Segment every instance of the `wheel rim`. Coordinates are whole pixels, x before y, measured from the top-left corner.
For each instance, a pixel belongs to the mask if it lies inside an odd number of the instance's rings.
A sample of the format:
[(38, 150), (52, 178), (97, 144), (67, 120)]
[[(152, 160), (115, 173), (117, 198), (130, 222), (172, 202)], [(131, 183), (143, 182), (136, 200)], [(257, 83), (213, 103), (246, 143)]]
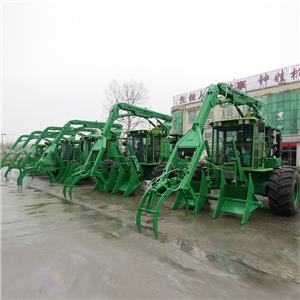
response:
[(293, 192), (293, 200), (295, 207), (297, 204), (299, 199), (298, 195), (299, 197), (299, 191), (297, 182), (294, 183)]

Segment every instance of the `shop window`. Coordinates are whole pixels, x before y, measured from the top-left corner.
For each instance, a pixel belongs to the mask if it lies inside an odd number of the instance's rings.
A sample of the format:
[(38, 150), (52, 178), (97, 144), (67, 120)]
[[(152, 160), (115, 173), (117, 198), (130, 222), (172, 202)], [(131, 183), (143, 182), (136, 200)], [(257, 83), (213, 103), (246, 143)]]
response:
[(223, 108), (223, 117), (225, 118), (229, 118), (233, 116), (233, 106), (226, 106), (224, 107)]
[(296, 166), (296, 144), (292, 144), (294, 143), (290, 144), (283, 144), (282, 147), (282, 158), (283, 162), (284, 162), (288, 165), (292, 166)]
[(177, 111), (177, 112), (172, 113), (172, 125), (171, 134), (177, 134), (181, 135), (183, 132), (183, 126), (182, 117), (183, 113), (181, 111)]
[(195, 111), (188, 111), (188, 122), (190, 123), (194, 123), (194, 120), (195, 122), (197, 116), (198, 110), (193, 110)]

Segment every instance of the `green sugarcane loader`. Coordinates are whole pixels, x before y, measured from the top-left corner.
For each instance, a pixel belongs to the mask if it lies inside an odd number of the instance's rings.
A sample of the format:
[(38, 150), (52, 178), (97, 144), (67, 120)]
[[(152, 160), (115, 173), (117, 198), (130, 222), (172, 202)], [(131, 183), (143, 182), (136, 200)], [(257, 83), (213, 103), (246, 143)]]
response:
[[(160, 174), (170, 154), (170, 151), (174, 137), (169, 136), (170, 127), (155, 126), (152, 130), (133, 130), (127, 133), (127, 142), (126, 140), (127, 151), (126, 155), (120, 156), (119, 162), (115, 164), (117, 172), (112, 176), (109, 177), (113, 183), (111, 187), (112, 194), (122, 192), (125, 197), (131, 195), (141, 184), (145, 180), (151, 180), (155, 177)], [(103, 185), (103, 190), (106, 190), (106, 185)]]
[(0, 168), (7, 167), (12, 161), (16, 161), (20, 156), (24, 155), (24, 152), (26, 148), (32, 140), (39, 138), (37, 137), (43, 132), (41, 131), (35, 131), (28, 135), (21, 135), (15, 142), (8, 150), (6, 154), (1, 158)]
[[(201, 108), (191, 129), (177, 142), (161, 176), (144, 194), (139, 204), (136, 215), (136, 222), (137, 228), (140, 232), (142, 227), (141, 219), (143, 214), (153, 214), (153, 229), (156, 239), (158, 235), (158, 222), (160, 211), (165, 201), (171, 194), (176, 193), (176, 197), (172, 208), (176, 209), (183, 204), (186, 214), (191, 206), (195, 215), (200, 212), (204, 204), (209, 200), (218, 200), (213, 217), (217, 219), (223, 211), (243, 216), (241, 224), (247, 223), (251, 213), (257, 208), (262, 206), (262, 201), (257, 199), (256, 195), (268, 196), (271, 212), (283, 215), (292, 215), (296, 212), (299, 205), (299, 191), (300, 183), (298, 174), (290, 167), (282, 165), (281, 156), (281, 135), (279, 130), (271, 126), (262, 113), (263, 106), (261, 102), (223, 83), (210, 86), (207, 90)], [(212, 122), (213, 132), (212, 151), (203, 137), (203, 129), (211, 110), (217, 105), (226, 105), (233, 104), (240, 115), (238, 119), (223, 120)], [(249, 107), (250, 113), (245, 116), (240, 107), (245, 105)], [(207, 156), (204, 166), (199, 163), (205, 149)], [(219, 194), (211, 193), (215, 189), (219, 189)], [(201, 176), (196, 176), (197, 172)]]
[[(30, 134), (28, 138), (19, 149), (7, 165), (7, 169), (5, 173), (5, 178), (8, 179), (8, 175), (11, 170), (17, 169), (21, 172), (25, 168), (35, 163), (39, 159), (50, 144), (53, 139), (57, 136), (61, 129), (61, 127), (51, 126), (41, 131), (35, 131)], [(29, 149), (26, 153), (26, 147), (29, 146)], [(34, 143), (30, 145), (31, 141), (35, 141)]]
[[(150, 170), (145, 171), (145, 165), (149, 166), (149, 169), (153, 168), (161, 162), (161, 156), (157, 159), (153, 160), (151, 155), (147, 156), (148, 160), (139, 161), (135, 153), (137, 147), (139, 147), (145, 152), (155, 147), (161, 149), (162, 145), (166, 148), (167, 143), (166, 138), (170, 131), (172, 118), (168, 115), (163, 114), (153, 111), (125, 103), (117, 103), (112, 108), (104, 128), (102, 134), (93, 146), (89, 155), (85, 163), (81, 166), (66, 180), (63, 192), (66, 198), (67, 189), (71, 199), (72, 197), (72, 191), (76, 183), (82, 179), (90, 177), (95, 177), (97, 181), (95, 188), (103, 191), (112, 193), (123, 192), (124, 196), (128, 196), (140, 186), (142, 178)], [(143, 118), (149, 122), (153, 129), (145, 131), (139, 131), (139, 133), (128, 133), (132, 138), (128, 138), (127, 149), (127, 155), (123, 154), (118, 140), (110, 134), (113, 125), (115, 121), (132, 116)], [(154, 135), (159, 139), (154, 142)]]
[[(77, 167), (83, 162), (84, 162), (90, 150), (91, 146), (103, 128), (105, 124), (101, 122), (81, 120), (71, 120), (64, 125), (49, 147), (37, 161), (21, 171), (17, 181), (18, 185), (21, 186), (24, 178), (27, 174), (45, 174), (50, 176), (51, 182), (63, 182), (73, 171)], [(116, 124), (112, 130), (118, 130), (120, 135), (122, 125)]]
[(14, 155), (15, 155), (17, 150), (22, 146), (27, 139), (28, 139), (29, 135), (21, 135), (15, 142), (7, 151), (3, 157), (1, 158), (0, 167), (1, 168), (2, 168), (8, 165), (11, 160), (13, 156)]

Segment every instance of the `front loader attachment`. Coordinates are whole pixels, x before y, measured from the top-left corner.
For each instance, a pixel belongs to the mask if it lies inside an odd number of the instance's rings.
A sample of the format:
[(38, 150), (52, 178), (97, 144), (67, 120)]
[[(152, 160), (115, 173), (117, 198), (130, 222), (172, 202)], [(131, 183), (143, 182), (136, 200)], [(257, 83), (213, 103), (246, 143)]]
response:
[(139, 232), (141, 232), (142, 226), (141, 219), (143, 214), (148, 214), (153, 215), (153, 221), (152, 225), (154, 233), (156, 238), (158, 238), (158, 221), (161, 209), (164, 203), (171, 194), (177, 192), (179, 187), (179, 180), (168, 179), (160, 183), (149, 188), (143, 196), (138, 206), (136, 214), (136, 225)]
[[(74, 170), (74, 172), (70, 173), (68, 177), (64, 180), (63, 194), (66, 199), (68, 193), (70, 199), (72, 199), (72, 195), (74, 187), (79, 181), (88, 178), (95, 176), (98, 180), (97, 185), (95, 186), (99, 186), (99, 178), (101, 178), (101, 170), (100, 172), (96, 170), (96, 166), (100, 164), (102, 170), (103, 169), (102, 158), (104, 154), (103, 152), (98, 152), (98, 150), (101, 146), (101, 140), (97, 140), (91, 149), (85, 161)], [(100, 183), (102, 182), (101, 180)]]
[(256, 199), (254, 192), (254, 187), (251, 174), (249, 174), (248, 180), (246, 185), (230, 184), (226, 183), (226, 181), (223, 171), (221, 174), (221, 183), (220, 192), (217, 205), (213, 217), (214, 219), (219, 217), (222, 212), (226, 212), (241, 215), (242, 219), (241, 224), (246, 224), (252, 212), (256, 209), (263, 206), (262, 202)]
[[(26, 168), (25, 170), (20, 170), (20, 173), (17, 179), (17, 183), (19, 190), (21, 190), (23, 186), (23, 181), (26, 176), (30, 174), (33, 177), (36, 173), (36, 169), (33, 165), (33, 167)], [(49, 176), (50, 179), (51, 184), (52, 183), (54, 182), (54, 178), (53, 174), (50, 171), (48, 172), (45, 173)]]
[(130, 196), (133, 192), (135, 190), (140, 186), (139, 175), (136, 170), (132, 165), (129, 171), (128, 171), (123, 168), (123, 167), (119, 168), (117, 178), (115, 181), (115, 183), (114, 187), (112, 191), (112, 194), (116, 194), (119, 192), (123, 192), (124, 197)]
[(72, 195), (74, 187), (80, 180), (87, 178), (89, 178), (91, 174), (90, 172), (86, 172), (83, 170), (82, 172), (82, 167), (79, 167), (79, 171), (78, 169), (76, 173), (76, 171), (68, 177), (64, 183), (63, 192), (64, 197), (66, 198), (68, 193), (70, 199), (72, 200)]
[(128, 159), (124, 159), (118, 166), (117, 177), (114, 183), (114, 187), (112, 191), (113, 195), (119, 192), (123, 192), (124, 197), (130, 196), (141, 184), (140, 179), (143, 174), (143, 171), (141, 166), (135, 155), (132, 147), (129, 143), (128, 148), (130, 155)]
[(96, 179), (97, 177), (97, 182), (94, 188), (96, 190), (101, 190), (105, 192), (112, 192), (115, 183), (117, 178), (118, 170), (118, 164), (115, 160), (111, 160), (107, 159), (108, 160), (102, 160), (104, 161), (100, 164), (99, 169), (97, 172), (98, 175), (95, 174)]
[(142, 214), (148, 214), (153, 215), (153, 221), (152, 225), (154, 234), (157, 239), (158, 237), (158, 222), (160, 214), (161, 209), (168, 198), (171, 194), (177, 193), (174, 204), (170, 208), (175, 209), (182, 205), (185, 211), (185, 215), (187, 216), (189, 209), (192, 208), (194, 217), (199, 213), (205, 203), (210, 199), (216, 200), (214, 195), (209, 194), (209, 184), (206, 176), (203, 170), (201, 173), (200, 188), (199, 192), (195, 192), (192, 188), (190, 189), (185, 189), (185, 190), (181, 188), (182, 181), (177, 177), (173, 177), (169, 179), (162, 181), (148, 189), (142, 198), (138, 206), (136, 217), (136, 225), (139, 232), (141, 232), (142, 226)]

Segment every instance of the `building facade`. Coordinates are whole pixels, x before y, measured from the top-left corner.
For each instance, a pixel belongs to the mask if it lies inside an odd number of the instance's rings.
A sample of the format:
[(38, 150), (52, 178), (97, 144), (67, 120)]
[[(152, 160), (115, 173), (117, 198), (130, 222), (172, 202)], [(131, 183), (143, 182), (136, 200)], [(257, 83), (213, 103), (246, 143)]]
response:
[[(264, 104), (266, 117), (273, 125), (281, 128), (282, 136), (282, 154), (283, 158), (289, 165), (296, 166), (300, 166), (300, 65), (294, 65), (276, 70), (270, 71), (229, 82), (229, 84), (235, 88), (243, 91), (255, 98), (261, 100)], [(206, 87), (174, 96), (171, 111), (173, 118), (173, 127), (174, 133), (182, 134), (188, 131), (191, 127), (196, 118), (202, 103)], [(213, 109), (208, 118), (204, 131), (204, 137), (210, 142), (212, 138), (212, 130), (209, 125), (211, 121), (220, 119), (237, 117), (238, 113), (232, 104), (224, 107), (217, 106)], [(244, 113), (248, 112), (248, 107), (241, 107)]]

